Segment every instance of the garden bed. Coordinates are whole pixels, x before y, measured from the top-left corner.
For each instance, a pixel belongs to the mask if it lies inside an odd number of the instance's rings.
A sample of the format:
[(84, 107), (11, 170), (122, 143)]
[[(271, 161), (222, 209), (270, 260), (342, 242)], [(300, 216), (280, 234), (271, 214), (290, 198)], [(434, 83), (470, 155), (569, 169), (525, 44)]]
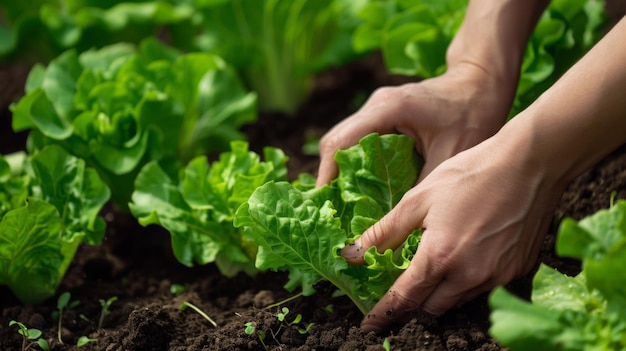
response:
[[(233, 277), (225, 277), (212, 265), (190, 268), (181, 265), (173, 256), (168, 232), (158, 226), (140, 227), (133, 217), (108, 206), (102, 211), (108, 226), (102, 246), (82, 245), (57, 292), (70, 292), (72, 301), (80, 301), (77, 306), (63, 312), (60, 337), (58, 331), (58, 321), (53, 316), (57, 306), (56, 298), (39, 305), (22, 305), (6, 287), (0, 287), (0, 350), (21, 350), (22, 338), (15, 327), (8, 328), (9, 320), (17, 320), (32, 328), (40, 329), (53, 350), (74, 350), (80, 337), (85, 336), (94, 340), (79, 349), (101, 351), (148, 350), (382, 350), (386, 338), (394, 350), (502, 350), (489, 334), (487, 294), (437, 319), (417, 314), (408, 324), (396, 326), (384, 334), (363, 334), (358, 327), (362, 314), (347, 297), (334, 297), (335, 289), (329, 284), (320, 283), (314, 296), (304, 297), (289, 293), (282, 287), (287, 280), (286, 274), (270, 272), (251, 276), (242, 273)], [(379, 57), (372, 55), (340, 69), (333, 69), (318, 77), (315, 91), (296, 116), (262, 115), (256, 124), (245, 128), (251, 150), (259, 152), (265, 145), (283, 149), (290, 159), (288, 165), (291, 179), (302, 172), (314, 173), (318, 164), (318, 158), (302, 154), (301, 147), (308, 138), (317, 137), (358, 108), (374, 89), (381, 86), (400, 84), (410, 79), (387, 74)], [(580, 219), (610, 205), (611, 192), (616, 192), (616, 198), (626, 198), (626, 148), (622, 147), (592, 169), (576, 179), (564, 194), (542, 251), (541, 260), (565, 273), (576, 274), (578, 262), (556, 258), (552, 249), (559, 220), (566, 216)], [(24, 136), (11, 133), (8, 104), (21, 96), (28, 67), (21, 65), (0, 67), (0, 152), (5, 153), (24, 148)], [(301, 313), (302, 319), (298, 326), (312, 325), (305, 334), (276, 318), (281, 306), (289, 308), (288, 322)], [(529, 296), (531, 274), (510, 284), (509, 289), (521, 296)], [(116, 297), (99, 329), (98, 325), (102, 307), (100, 301)], [(185, 302), (192, 303), (216, 322), (216, 327), (194, 310), (178, 308)], [(246, 333), (246, 325), (249, 321), (266, 334), (264, 338)], [(173, 291), (172, 286), (181, 287), (181, 291)]]

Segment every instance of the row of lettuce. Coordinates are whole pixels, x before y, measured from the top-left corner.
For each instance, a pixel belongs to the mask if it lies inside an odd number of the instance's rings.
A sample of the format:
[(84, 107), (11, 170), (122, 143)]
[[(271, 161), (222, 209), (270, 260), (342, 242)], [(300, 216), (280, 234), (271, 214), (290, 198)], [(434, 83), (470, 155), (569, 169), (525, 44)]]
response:
[[(292, 114), (311, 91), (314, 74), (330, 67), (343, 65), (375, 50), (381, 51), (387, 68), (394, 73), (413, 75), (425, 78), (439, 74), (445, 70), (445, 50), (462, 22), (468, 0), (247, 0), (50, 0), (28, 1), (4, 1), (0, 3), (4, 21), (0, 17), (0, 60), (30, 60), (47, 62), (69, 49), (75, 49), (79, 53), (121, 42), (139, 43), (151, 36), (157, 36), (165, 40), (173, 47), (184, 52), (209, 52), (220, 56), (236, 69), (247, 87), (259, 94), (259, 108)], [(600, 0), (553, 0), (542, 16), (528, 44), (523, 61), (520, 82), (511, 115), (513, 116), (531, 102), (596, 41), (605, 22), (604, 2)]]
[[(250, 151), (240, 128), (256, 121), (261, 109), (293, 113), (308, 93), (314, 72), (345, 63), (371, 51), (380, 50), (390, 71), (428, 77), (445, 71), (444, 50), (462, 21), (465, 1), (226, 0), (138, 2), (52, 1), (40, 0), (37, 7), (10, 1), (2, 4), (11, 27), (0, 27), (0, 35), (12, 39), (0, 51), (6, 57), (29, 52), (24, 45), (46, 48), (56, 55), (50, 62), (35, 65), (28, 77), (23, 98), (11, 106), (14, 131), (29, 131), (26, 151), (0, 157), (0, 284), (8, 286), (24, 303), (38, 303), (54, 295), (80, 244), (100, 245), (105, 232), (105, 221), (98, 215), (108, 202), (135, 216), (141, 225), (159, 225), (170, 231), (173, 254), (185, 266), (214, 263), (224, 275), (272, 270), (290, 271), (286, 289), (314, 293), (314, 283), (322, 279), (330, 281), (365, 314), (407, 266), (419, 243), (420, 231), (413, 232), (400, 249), (365, 253), (366, 266), (349, 266), (337, 252), (390, 210), (417, 179), (421, 162), (409, 138), (398, 135), (369, 135), (354, 147), (336, 153), (340, 176), (329, 185), (315, 189), (313, 177), (304, 174), (291, 181), (287, 180), (287, 159), (282, 151), (268, 146), (262, 156)], [(625, 346), (624, 291), (617, 274), (626, 267), (623, 250), (626, 244), (625, 203), (620, 202), (607, 211), (579, 224), (564, 222), (563, 244), (562, 254), (584, 260), (583, 272), (574, 279), (542, 267), (535, 279), (534, 305), (527, 304), (498, 289), (492, 296), (494, 335), (518, 351), (532, 348), (576, 350), (601, 344), (607, 350)], [(553, 1), (541, 20), (526, 51), (515, 109), (522, 107), (593, 42), (602, 22), (602, 7), (597, 1)], [(156, 29), (166, 27), (168, 44), (151, 36)], [(209, 162), (207, 153), (218, 154), (217, 161)], [(85, 43), (100, 43), (101, 48), (87, 48)], [(35, 30), (40, 34), (30, 39), (27, 34)], [(128, 33), (146, 33), (137, 39)]]
[[(311, 295), (317, 282), (327, 279), (365, 314), (408, 265), (419, 244), (421, 232), (413, 232), (400, 248), (379, 253), (373, 247), (365, 253), (366, 265), (349, 266), (338, 252), (392, 208), (417, 179), (421, 163), (411, 140), (404, 135), (371, 135), (362, 139), (358, 145), (336, 153), (340, 176), (329, 185), (316, 188), (312, 176), (302, 175), (293, 182), (286, 181), (286, 158), (280, 150), (266, 147), (263, 158), (248, 150), (245, 142), (232, 142), (231, 151), (222, 153), (220, 159), (210, 164), (204, 156), (195, 157), (173, 180), (154, 160), (143, 167), (136, 180), (130, 208), (142, 225), (159, 224), (171, 233), (172, 247), (177, 258), (185, 265), (215, 263), (223, 274), (230, 275), (243, 271), (249, 274), (267, 270), (289, 271), (289, 278), (285, 288)], [(626, 285), (622, 276), (626, 266), (626, 201), (621, 201), (578, 222), (567, 218), (563, 221), (557, 237), (557, 254), (582, 260), (582, 271), (572, 278), (542, 264), (533, 281), (532, 304), (498, 287), (490, 296), (492, 335), (513, 350), (622, 350), (626, 345)], [(103, 238), (104, 222), (97, 214), (110, 195), (108, 189), (93, 169), (84, 167), (86, 162), (51, 144), (33, 156), (17, 153), (0, 159), (0, 283), (8, 285), (24, 302), (37, 302), (52, 296), (80, 243), (99, 244)]]

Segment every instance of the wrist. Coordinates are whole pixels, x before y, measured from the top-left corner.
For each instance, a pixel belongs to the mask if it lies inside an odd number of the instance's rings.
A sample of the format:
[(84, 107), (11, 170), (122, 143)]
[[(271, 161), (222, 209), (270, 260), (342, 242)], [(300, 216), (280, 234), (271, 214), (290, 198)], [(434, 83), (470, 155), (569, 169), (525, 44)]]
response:
[(509, 93), (513, 94), (519, 80), (522, 53), (512, 49), (482, 47), (471, 46), (471, 40), (465, 40), (464, 36), (460, 33), (455, 38), (448, 48), (446, 59), (448, 70), (466, 69), (470, 66), (480, 71), (491, 80), (497, 82), (500, 86), (505, 88)]
[(454, 67), (461, 64), (469, 64), (479, 67), (508, 89), (514, 91), (518, 81), (523, 54), (532, 31), (541, 14), (547, 6), (549, 0), (532, 0), (528, 1), (508, 0), (471, 0), (461, 27), (448, 48), (446, 55), (446, 60), (448, 67)]
[(534, 173), (546, 183), (557, 189), (563, 189), (581, 172), (585, 169), (577, 158), (580, 153), (577, 148), (584, 146), (580, 144), (572, 144), (568, 138), (557, 130), (546, 126), (546, 116), (542, 116), (537, 110), (527, 109), (508, 122), (494, 137), (496, 144), (509, 145), (511, 161), (521, 166), (524, 172)]
[(453, 81), (448, 83), (464, 96), (467, 111), (466, 116), (470, 124), (477, 125), (488, 125), (492, 128), (495, 128), (489, 136), (501, 128), (505, 122), (515, 94), (516, 85), (490, 73), (479, 66), (466, 62), (460, 62), (448, 68), (444, 75)]
[[(505, 183), (517, 187), (520, 195), (538, 198), (542, 194), (551, 194), (547, 199), (558, 199), (566, 188), (571, 180), (559, 165), (549, 160), (543, 150), (537, 147), (536, 139), (538, 135), (534, 132), (532, 123), (527, 124), (521, 123), (525, 117), (519, 115), (499, 130), (494, 136), (477, 146), (480, 154), (488, 160), (483, 166), (488, 175), (491, 171), (506, 178)], [(533, 204), (540, 207), (540, 203)]]

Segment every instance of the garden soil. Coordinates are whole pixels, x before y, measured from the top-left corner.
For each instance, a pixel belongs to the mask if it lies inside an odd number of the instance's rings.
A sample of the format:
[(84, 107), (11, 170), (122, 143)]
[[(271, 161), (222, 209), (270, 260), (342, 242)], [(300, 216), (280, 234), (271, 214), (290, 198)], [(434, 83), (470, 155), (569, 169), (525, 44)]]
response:
[[(60, 335), (55, 317), (56, 297), (38, 305), (22, 305), (6, 287), (0, 287), (0, 351), (21, 350), (23, 338), (7, 324), (14, 319), (41, 331), (53, 350), (79, 350), (75, 345), (82, 335), (94, 340), (80, 350), (103, 351), (161, 350), (165, 351), (252, 350), (369, 350), (384, 350), (383, 343), (387, 338), (392, 350), (477, 350), (486, 351), (505, 350), (489, 336), (489, 310), (486, 294), (438, 318), (416, 314), (407, 324), (395, 326), (384, 334), (364, 333), (358, 328), (362, 315), (347, 297), (337, 296), (334, 288), (328, 283), (318, 283), (316, 295), (304, 297), (288, 292), (282, 287), (288, 279), (284, 273), (269, 272), (251, 276), (242, 274), (224, 278), (213, 265), (189, 268), (178, 263), (172, 255), (168, 233), (158, 226), (140, 227), (132, 217), (107, 206), (102, 213), (109, 226), (102, 246), (82, 246), (58, 291), (71, 293), (71, 299), (80, 303), (62, 314)], [(386, 74), (379, 57), (372, 55), (340, 69), (334, 69), (318, 77), (313, 95), (294, 117), (262, 114), (257, 124), (245, 128), (252, 149), (258, 152), (265, 146), (280, 147), (290, 158), (288, 165), (291, 178), (302, 172), (314, 173), (318, 164), (317, 157), (303, 155), (301, 148), (304, 141), (321, 135), (336, 123), (356, 110), (377, 87), (404, 83), (411, 79)], [(569, 274), (577, 274), (579, 262), (556, 257), (553, 251), (555, 234), (561, 219), (567, 216), (580, 219), (610, 205), (613, 191), (616, 198), (626, 199), (626, 147), (622, 147), (573, 182), (563, 196), (539, 260)], [(21, 96), (28, 65), (0, 66), (0, 153), (24, 149), (25, 134), (13, 134), (10, 129), (10, 115), (7, 105)], [(525, 299), (529, 296), (531, 279), (530, 275), (510, 283), (508, 289)], [(282, 306), (288, 308), (287, 322), (301, 314), (300, 327), (312, 324), (305, 333), (278, 321), (277, 314)], [(100, 327), (101, 302), (116, 296)], [(216, 327), (192, 308), (180, 309), (182, 303), (191, 303), (215, 321)], [(246, 323), (253, 323), (266, 337), (245, 333)], [(615, 5), (612, 14), (624, 14), (624, 6)], [(172, 293), (172, 285), (183, 287), (182, 292)]]

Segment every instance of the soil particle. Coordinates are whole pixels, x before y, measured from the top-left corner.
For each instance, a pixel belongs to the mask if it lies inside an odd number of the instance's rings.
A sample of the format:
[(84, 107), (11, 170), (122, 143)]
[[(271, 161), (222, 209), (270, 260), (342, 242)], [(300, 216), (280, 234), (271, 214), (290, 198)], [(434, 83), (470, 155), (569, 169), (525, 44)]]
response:
[(156, 304), (151, 305), (135, 310), (130, 314), (126, 330), (126, 334), (122, 340), (122, 345), (124, 350), (145, 350), (164, 351), (168, 350), (168, 346), (171, 339), (171, 334), (162, 331), (172, 329), (173, 323), (168, 314), (162, 307)]
[(252, 300), (254, 307), (259, 308), (261, 308), (269, 305), (274, 303), (276, 300), (272, 291), (266, 290), (262, 290), (257, 293), (254, 296)]

